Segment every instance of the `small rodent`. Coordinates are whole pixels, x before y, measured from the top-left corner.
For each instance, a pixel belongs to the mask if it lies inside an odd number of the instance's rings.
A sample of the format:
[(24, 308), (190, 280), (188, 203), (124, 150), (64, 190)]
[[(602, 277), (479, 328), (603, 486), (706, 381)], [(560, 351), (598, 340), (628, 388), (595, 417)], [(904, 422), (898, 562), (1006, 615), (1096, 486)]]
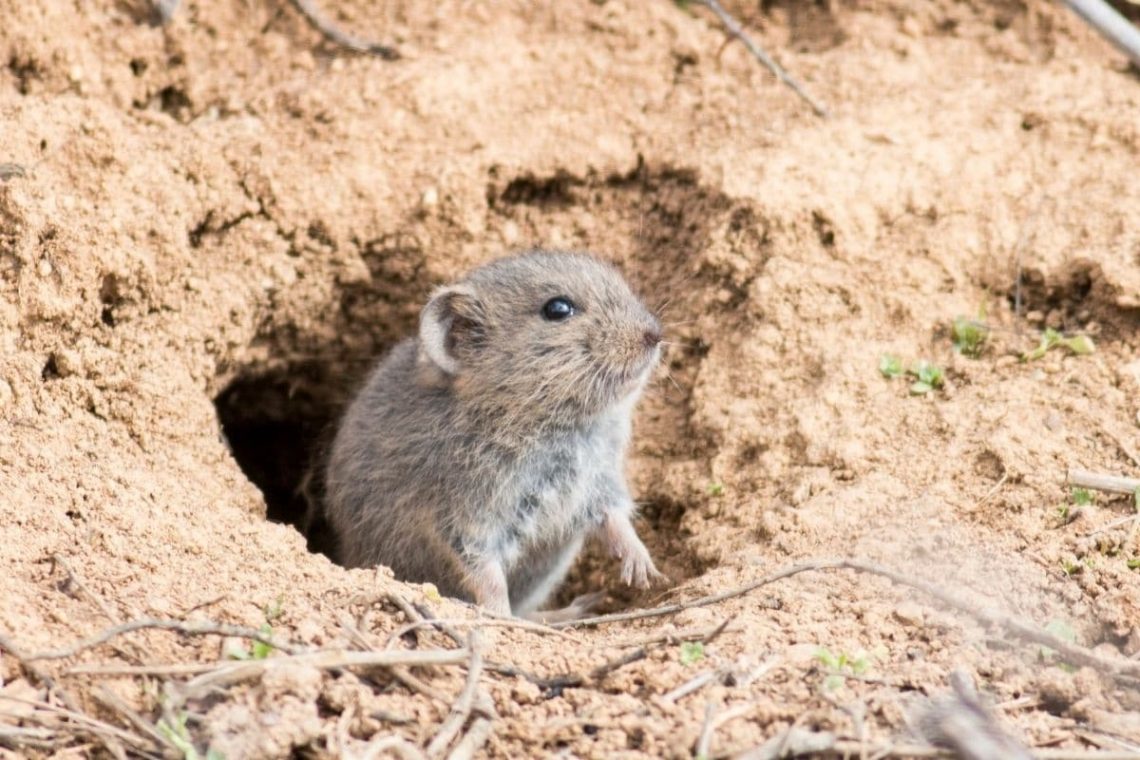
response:
[[(623, 474), (632, 410), (660, 356), (661, 326), (614, 267), (588, 254), (539, 250), (493, 261), (435, 291), (421, 312), (418, 336), (401, 342), (380, 362), (349, 406), (336, 432), (326, 470), (326, 516), (338, 544), (341, 563), (351, 568), (387, 564), (401, 581), (434, 583), (442, 594), (476, 603), (494, 613), (532, 617), (565, 576), (587, 536), (598, 536), (622, 563), (622, 581), (642, 587), (661, 577), (631, 522), (635, 509)], [(583, 613), (582, 605), (572, 605), (546, 620)]]

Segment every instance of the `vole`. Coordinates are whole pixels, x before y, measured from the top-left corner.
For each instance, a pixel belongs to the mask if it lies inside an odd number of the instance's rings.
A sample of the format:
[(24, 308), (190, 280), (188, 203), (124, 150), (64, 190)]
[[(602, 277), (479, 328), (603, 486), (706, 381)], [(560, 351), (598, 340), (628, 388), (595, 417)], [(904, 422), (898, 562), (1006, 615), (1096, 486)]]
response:
[(348, 407), (333, 440), (326, 469), (326, 515), (338, 544), (341, 564), (352, 568), (387, 564), (400, 580), (434, 583), (442, 594), (473, 602), (493, 613), (552, 620), (583, 613), (582, 603), (548, 615), (536, 612), (565, 576), (587, 536), (597, 536), (622, 563), (622, 581), (643, 588), (662, 578), (631, 522), (635, 511), (623, 470), (633, 408), (661, 354), (662, 327), (614, 267), (589, 254), (538, 250), (496, 260), (435, 291), (421, 311), (418, 335), (397, 344), (377, 366)]

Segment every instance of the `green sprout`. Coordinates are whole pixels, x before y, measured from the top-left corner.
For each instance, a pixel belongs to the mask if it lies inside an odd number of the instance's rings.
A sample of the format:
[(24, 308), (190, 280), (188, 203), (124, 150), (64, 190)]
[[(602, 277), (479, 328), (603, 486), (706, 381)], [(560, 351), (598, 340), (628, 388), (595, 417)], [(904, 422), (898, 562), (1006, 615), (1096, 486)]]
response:
[(1086, 355), (1094, 353), (1095, 346), (1091, 338), (1084, 335), (1078, 335), (1067, 338), (1060, 332), (1052, 328), (1046, 328), (1042, 333), (1039, 345), (1032, 352), (1022, 353), (1021, 361), (1033, 361), (1041, 358), (1051, 349), (1055, 347), (1062, 347), (1066, 348), (1075, 355)]
[(702, 642), (697, 641), (695, 642), (683, 642), (680, 646), (680, 660), (683, 665), (688, 666), (700, 661), (705, 657), (704, 646)]
[(970, 319), (963, 317), (956, 318), (952, 325), (952, 339), (955, 351), (969, 357), (976, 358), (980, 356), (989, 337), (989, 327), (984, 322), (984, 311), (982, 311), (977, 319)]
[(196, 747), (192, 739), (187, 724), (189, 714), (185, 711), (180, 711), (172, 720), (166, 717), (161, 718), (156, 725), (157, 731), (171, 743), (177, 751), (181, 753), (184, 760), (224, 760), (224, 756), (216, 750), (208, 749), (204, 755)]
[(1084, 565), (1078, 562), (1073, 561), (1069, 559), (1062, 559), (1061, 564), (1062, 570), (1066, 576), (1071, 577), (1079, 573), (1084, 569)]
[(719, 497), (723, 495), (724, 491), (724, 487), (723, 483), (716, 481), (708, 483), (707, 492), (710, 496)]
[(1131, 570), (1135, 570), (1140, 569), (1140, 557), (1134, 557), (1126, 560), (1126, 564), (1127, 568)]
[(884, 354), (880, 357), (879, 364), (879, 371), (885, 378), (892, 379), (904, 375), (903, 362), (896, 356), (889, 354)]
[(829, 673), (824, 681), (824, 689), (828, 691), (834, 691), (843, 685), (845, 677), (849, 675), (859, 676), (863, 674), (869, 669), (870, 663), (868, 656), (864, 653), (853, 656), (843, 652), (836, 654), (825, 648), (819, 647), (814, 656)]
[(1073, 504), (1077, 506), (1087, 506), (1091, 504), (1093, 500), (1091, 492), (1087, 489), (1083, 488), (1073, 488), (1071, 495)]
[(925, 395), (940, 387), (944, 384), (944, 372), (942, 368), (925, 360), (919, 360), (910, 369), (908, 373), (917, 379), (910, 387), (910, 394), (915, 395)]
[(1067, 525), (1071, 520), (1071, 510), (1069, 504), (1064, 504), (1057, 508), (1058, 517), (1061, 525)]

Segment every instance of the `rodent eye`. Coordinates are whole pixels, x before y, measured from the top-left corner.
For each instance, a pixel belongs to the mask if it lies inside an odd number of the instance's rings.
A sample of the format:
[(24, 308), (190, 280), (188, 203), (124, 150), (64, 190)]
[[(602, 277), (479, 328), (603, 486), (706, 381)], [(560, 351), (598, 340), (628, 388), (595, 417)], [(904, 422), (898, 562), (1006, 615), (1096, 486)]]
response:
[(569, 299), (560, 296), (551, 299), (544, 304), (541, 311), (543, 318), (549, 321), (561, 321), (566, 319), (576, 313), (577, 309), (575, 305)]

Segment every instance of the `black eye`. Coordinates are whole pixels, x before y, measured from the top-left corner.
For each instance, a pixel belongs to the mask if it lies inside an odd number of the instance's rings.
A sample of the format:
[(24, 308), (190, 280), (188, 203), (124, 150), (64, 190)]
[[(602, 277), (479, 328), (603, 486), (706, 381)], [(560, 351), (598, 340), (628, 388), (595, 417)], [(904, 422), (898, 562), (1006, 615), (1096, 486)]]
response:
[(551, 299), (544, 304), (542, 308), (542, 316), (549, 321), (561, 321), (566, 319), (573, 315), (577, 310), (574, 304), (568, 299), (564, 297), (557, 297)]

